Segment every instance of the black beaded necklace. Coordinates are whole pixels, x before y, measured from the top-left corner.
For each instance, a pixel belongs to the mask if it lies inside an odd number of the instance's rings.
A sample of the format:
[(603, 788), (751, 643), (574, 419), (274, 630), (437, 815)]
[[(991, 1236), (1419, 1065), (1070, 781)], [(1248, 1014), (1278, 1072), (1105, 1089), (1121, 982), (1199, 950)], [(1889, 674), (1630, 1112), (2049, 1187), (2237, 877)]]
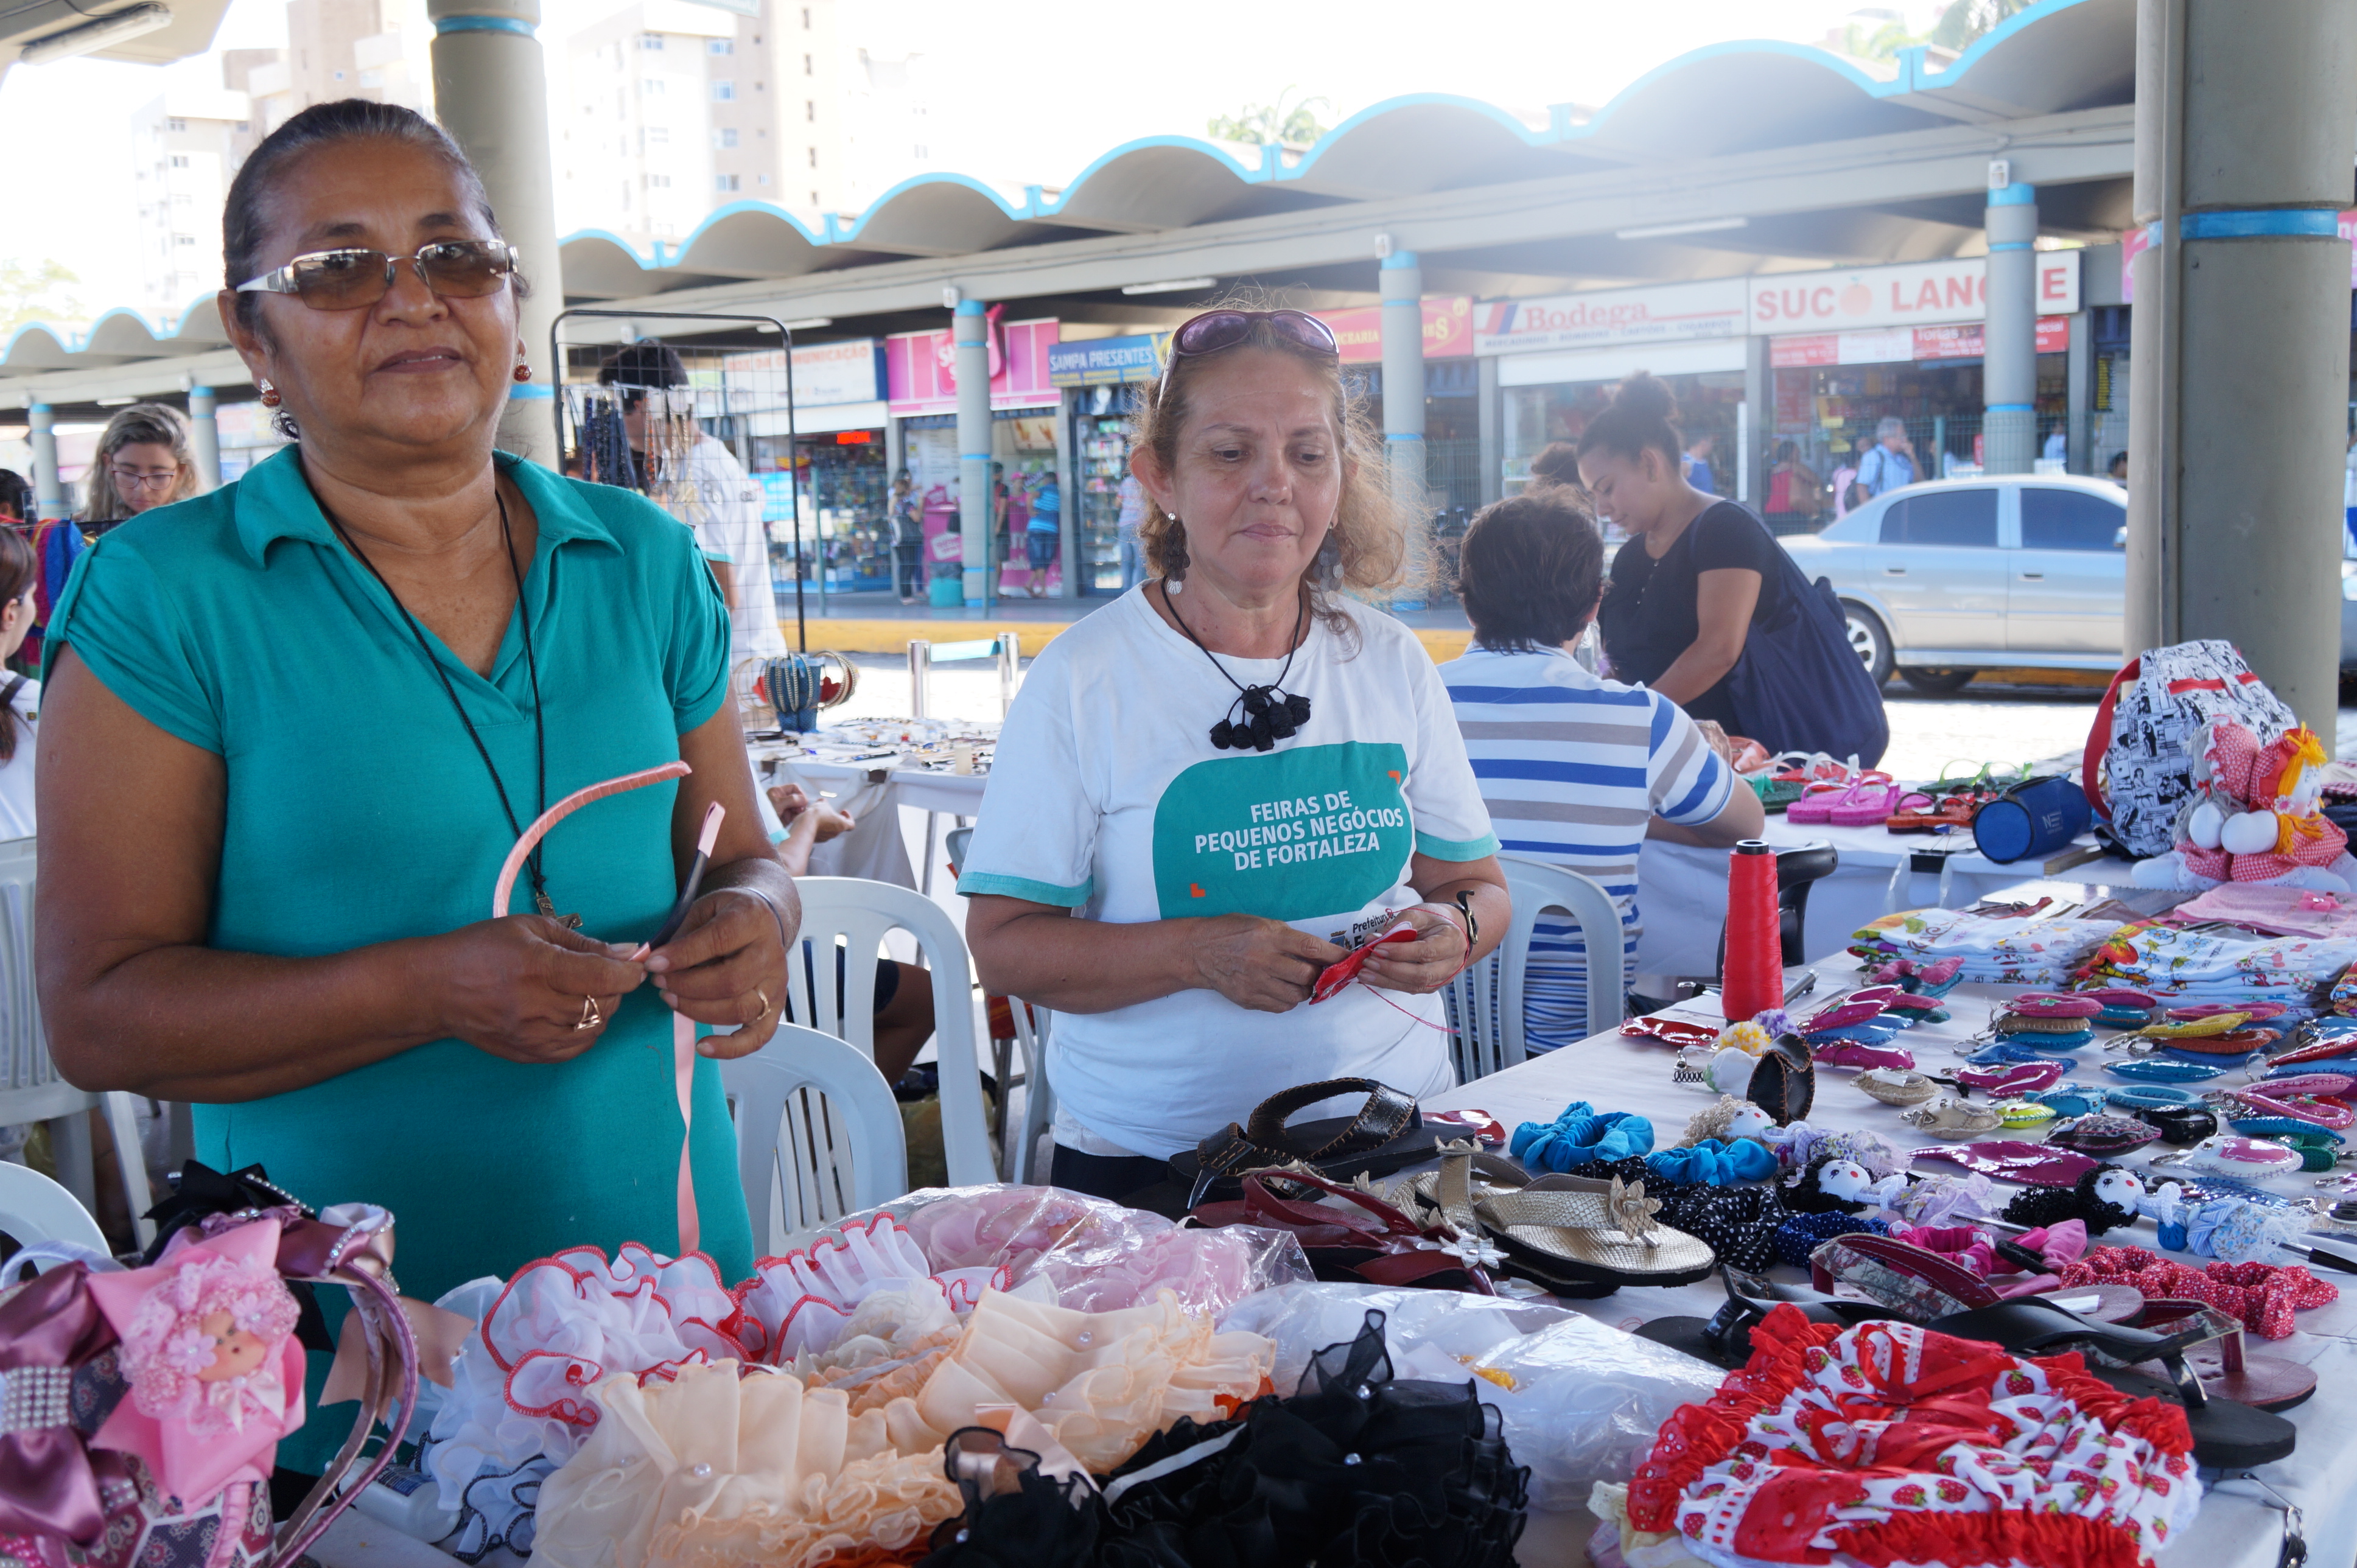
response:
[[(524, 834), (498, 768), (421, 626), (372, 560), (361, 551), (340, 521), (320, 502), (314, 489), (314, 500), (349, 552), (367, 568), (394, 604), (479, 756), (515, 839)], [(546, 811), (545, 730), (533, 632), (522, 571), (515, 553), (508, 509), (495, 479), (495, 494), (501, 527), (503, 550), (517, 588), (517, 608), (532, 690), (537, 779), (536, 817)], [(556, 908), (547, 892), (543, 862), (544, 841), (530, 851), (524, 866), (537, 913), (554, 918)]]
[[(1311, 717), (1311, 700), (1304, 694), (1287, 694), (1281, 689), (1300, 646), (1308, 611), (1308, 598), (1303, 598), (1287, 656), (1276, 680), (1263, 685), (1247, 686), (1237, 681), (1185, 623), (1167, 592), (1163, 601), (1176, 625), (1239, 693), (1224, 717), (1211, 728), (1210, 740), (1215, 749), (1271, 751), (1276, 740), (1292, 737)], [(1236, 721), (1239, 707), (1244, 715), (1242, 723)]]

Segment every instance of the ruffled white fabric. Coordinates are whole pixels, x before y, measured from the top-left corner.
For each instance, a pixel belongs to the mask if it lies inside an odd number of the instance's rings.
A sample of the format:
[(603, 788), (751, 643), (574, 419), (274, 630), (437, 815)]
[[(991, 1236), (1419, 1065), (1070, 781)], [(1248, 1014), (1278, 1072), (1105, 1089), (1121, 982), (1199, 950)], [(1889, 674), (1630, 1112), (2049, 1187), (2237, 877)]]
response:
[[(698, 1252), (670, 1261), (636, 1243), (626, 1243), (610, 1263), (598, 1248), (576, 1248), (527, 1265), (498, 1292), (455, 1360), (452, 1386), (433, 1414), (427, 1459), (446, 1509), (460, 1508), (467, 1485), (483, 1471), (508, 1472), (541, 1455), (560, 1463), (574, 1454), (600, 1414), (587, 1392), (597, 1380), (620, 1372), (635, 1376), (744, 1355), (736, 1335), (743, 1316), (711, 1261)], [(476, 1282), (454, 1294), (479, 1300), (487, 1282)]]
[(605, 1416), (578, 1451), (542, 1486), (534, 1560), (548, 1568), (802, 1568), (864, 1546), (904, 1547), (963, 1507), (938, 1448), (905, 1456), (881, 1443), (881, 1420), (854, 1418), (840, 1390), (810, 1389), (790, 1374), (723, 1363), (681, 1369), (674, 1380), (608, 1377), (589, 1391)]
[(848, 1222), (807, 1248), (759, 1262), (754, 1278), (737, 1287), (737, 1297), (743, 1315), (739, 1331), (749, 1359), (768, 1364), (786, 1366), (805, 1351), (828, 1349), (844, 1335), (854, 1310), (877, 1292), (905, 1293), (929, 1288), (953, 1312), (969, 1311), (984, 1291), (1008, 1283), (1004, 1269), (986, 1266), (937, 1271), (904, 1224), (888, 1212), (879, 1212), (865, 1222)]

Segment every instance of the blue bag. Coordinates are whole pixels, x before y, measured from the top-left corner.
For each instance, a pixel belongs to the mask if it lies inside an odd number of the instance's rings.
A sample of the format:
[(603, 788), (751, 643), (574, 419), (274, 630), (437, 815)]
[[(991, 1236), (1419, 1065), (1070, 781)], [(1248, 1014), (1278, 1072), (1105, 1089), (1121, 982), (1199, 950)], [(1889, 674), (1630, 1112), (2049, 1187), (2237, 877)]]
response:
[(1855, 756), (1860, 768), (1874, 768), (1889, 746), (1889, 732), (1881, 695), (1847, 639), (1846, 618), (1829, 579), (1809, 580), (1780, 543), (1774, 551), (1781, 590), (1779, 612), (1771, 622), (1750, 627), (1743, 651), (1727, 678), (1727, 693), (1743, 734), (1776, 756), (1787, 751), (1821, 752), (1840, 760)]
[(1978, 851), (1994, 863), (2009, 864), (2027, 859), (2043, 859), (2060, 853), (2090, 827), (2092, 809), (2081, 786), (2065, 777), (2049, 775), (2028, 779), (2005, 790), (1997, 799), (1980, 807), (1974, 815), (1973, 828)]

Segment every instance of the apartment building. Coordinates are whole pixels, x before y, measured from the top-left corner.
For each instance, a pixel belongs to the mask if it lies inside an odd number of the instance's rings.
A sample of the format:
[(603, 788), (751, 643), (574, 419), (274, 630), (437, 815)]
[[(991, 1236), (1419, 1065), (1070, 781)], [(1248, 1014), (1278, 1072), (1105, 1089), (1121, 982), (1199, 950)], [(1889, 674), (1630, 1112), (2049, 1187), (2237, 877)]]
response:
[(221, 213), (229, 181), (260, 136), (245, 92), (174, 90), (154, 99), (134, 113), (132, 125), (133, 178), (141, 278), (139, 309), (153, 322), (175, 320), (188, 306), (221, 286)]

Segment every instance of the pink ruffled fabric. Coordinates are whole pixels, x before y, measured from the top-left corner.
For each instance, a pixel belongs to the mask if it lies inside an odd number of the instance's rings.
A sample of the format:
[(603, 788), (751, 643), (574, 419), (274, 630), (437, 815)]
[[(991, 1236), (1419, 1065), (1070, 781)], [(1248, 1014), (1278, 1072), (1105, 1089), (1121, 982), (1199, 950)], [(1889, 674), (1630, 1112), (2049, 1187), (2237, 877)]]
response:
[(2164, 1258), (2142, 1247), (2102, 1247), (2058, 1271), (2065, 1287), (2114, 1282), (2133, 1286), (2150, 1298), (2194, 1300), (2224, 1310), (2263, 1338), (2281, 1339), (2295, 1332), (2294, 1312), (2328, 1305), (2339, 1299), (2340, 1290), (2302, 1267), (2214, 1262), (2201, 1270)]

